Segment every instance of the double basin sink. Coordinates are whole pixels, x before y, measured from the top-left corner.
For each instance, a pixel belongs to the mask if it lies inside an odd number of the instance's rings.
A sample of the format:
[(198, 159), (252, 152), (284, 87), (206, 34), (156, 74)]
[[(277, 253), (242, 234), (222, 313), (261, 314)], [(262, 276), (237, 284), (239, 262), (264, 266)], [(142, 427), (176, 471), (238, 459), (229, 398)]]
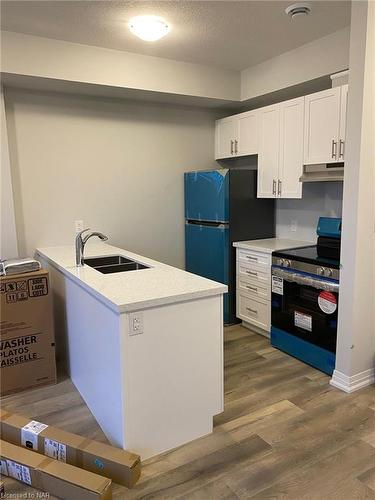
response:
[(119, 255), (112, 255), (110, 256), (87, 258), (84, 259), (84, 264), (89, 266), (104, 274), (118, 273), (121, 272), (147, 269), (150, 267), (145, 265), (129, 259)]

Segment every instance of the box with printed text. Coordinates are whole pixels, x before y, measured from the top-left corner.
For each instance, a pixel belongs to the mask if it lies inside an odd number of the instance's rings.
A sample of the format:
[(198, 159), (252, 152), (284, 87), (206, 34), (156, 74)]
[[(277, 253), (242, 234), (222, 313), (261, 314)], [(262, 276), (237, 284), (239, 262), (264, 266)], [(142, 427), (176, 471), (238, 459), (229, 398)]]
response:
[(62, 430), (58, 428), (33, 420), (28, 417), (10, 412), (0, 407), (0, 432), (2, 439), (18, 446), (23, 447), (61, 462), (66, 463), (103, 476), (110, 478), (115, 482), (131, 489), (137, 482), (141, 473), (140, 455), (122, 449)]
[(49, 285), (48, 271), (42, 269), (35, 272), (0, 277), (0, 303), (1, 311), (0, 334), (0, 360), (1, 396), (46, 384), (56, 383), (55, 343), (53, 323), (52, 300)]
[[(17, 446), (8, 442), (0, 440), (0, 470), (3, 477), (9, 477), (17, 480), (27, 485), (43, 491), (52, 496), (67, 500), (111, 500), (112, 496), (112, 483), (110, 479), (104, 477), (88, 471), (83, 470), (68, 464), (57, 461), (51, 458), (44, 457), (29, 450)], [(29, 498), (35, 497), (35, 495), (29, 494)]]

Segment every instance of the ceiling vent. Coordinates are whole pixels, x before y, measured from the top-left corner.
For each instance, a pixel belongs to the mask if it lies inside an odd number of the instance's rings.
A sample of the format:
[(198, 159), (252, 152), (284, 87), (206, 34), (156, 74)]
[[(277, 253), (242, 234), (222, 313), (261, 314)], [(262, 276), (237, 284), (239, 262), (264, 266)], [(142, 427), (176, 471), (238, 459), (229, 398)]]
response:
[(297, 17), (309, 15), (311, 11), (311, 8), (309, 4), (305, 3), (296, 3), (289, 6), (285, 9), (285, 13), (287, 14), (293, 19)]

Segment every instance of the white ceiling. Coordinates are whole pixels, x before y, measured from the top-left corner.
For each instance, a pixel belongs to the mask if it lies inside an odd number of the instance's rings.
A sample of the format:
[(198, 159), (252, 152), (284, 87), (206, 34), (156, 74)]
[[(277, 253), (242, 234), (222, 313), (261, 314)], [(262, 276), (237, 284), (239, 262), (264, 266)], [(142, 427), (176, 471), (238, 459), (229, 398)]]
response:
[[(340, 1), (314, 0), (309, 2), (312, 8), (311, 15), (292, 20), (284, 13), (285, 7), (295, 1), (278, 0), (240, 1), (190, 1), (184, 0), (166, 1), (128, 1), (106, 0), (97, 1), (53, 0), (35, 1), (1, 0), (1, 28), (6, 30), (114, 49), (239, 70), (253, 65), (338, 30), (350, 24), (350, 1)], [(152, 43), (141, 41), (128, 31), (127, 22), (133, 15), (154, 14), (165, 17), (172, 26), (172, 31), (164, 39)]]

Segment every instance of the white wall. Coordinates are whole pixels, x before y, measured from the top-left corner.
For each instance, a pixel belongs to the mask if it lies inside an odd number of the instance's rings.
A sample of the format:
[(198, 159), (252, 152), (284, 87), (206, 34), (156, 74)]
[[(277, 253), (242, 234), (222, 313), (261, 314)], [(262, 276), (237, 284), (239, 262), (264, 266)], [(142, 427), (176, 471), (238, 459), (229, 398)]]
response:
[(57, 40), (17, 33), (2, 31), (1, 36), (1, 70), (6, 73), (36, 77), (122, 88), (127, 88), (175, 94), (233, 100), (240, 100), (240, 73), (235, 71), (150, 56)]
[(161, 58), (50, 39), (25, 34), (1, 31), (2, 48), (1, 67), (2, 72), (23, 77), (44, 78), (50, 83), (59, 82), (102, 86), (103, 90), (114, 89), (135, 89), (146, 91), (224, 100), (239, 102), (274, 92), (331, 74), (349, 68), (349, 27), (338, 31), (239, 72), (208, 66), (188, 63)]
[(333, 376), (332, 384), (350, 391), (375, 381), (375, 233), (374, 195), (375, 191), (374, 154), (375, 108), (375, 3), (371, 1), (352, 2), (349, 88), (347, 114), (346, 160), (343, 208), (342, 269), (340, 284), (341, 288), (339, 311), (339, 330), (336, 369)]
[(1, 85), (1, 94), (0, 98), (1, 116), (0, 120), (1, 126), (1, 174), (0, 178), (1, 190), (1, 203), (0, 208), (1, 213), (0, 254), (0, 259), (8, 259), (18, 257), (18, 250), (16, 228), (14, 213), (13, 191), (12, 184), (8, 145), (8, 137), (5, 116), (5, 106), (4, 99), (3, 88)]
[[(342, 202), (343, 184), (340, 182), (321, 182), (317, 183), (305, 183), (303, 186), (303, 198), (299, 200), (276, 200), (276, 233), (277, 237), (315, 242), (317, 237), (316, 233), (317, 221), (320, 216), (337, 217), (342, 217)], [(291, 231), (291, 221), (297, 221), (297, 232)]]
[(349, 37), (350, 31), (348, 27), (287, 52), (254, 66), (247, 68), (241, 72), (241, 100), (245, 100), (276, 91), (311, 80), (347, 69), (349, 65)]
[(85, 226), (102, 231), (109, 235), (111, 243), (182, 268), (184, 260), (183, 171), (215, 167), (214, 156), (214, 115), (206, 111), (120, 101), (108, 101), (16, 90), (7, 90), (5, 96), (20, 252), (23, 255), (31, 255), (37, 246), (73, 244), (74, 230), (73, 221), (83, 219)]

